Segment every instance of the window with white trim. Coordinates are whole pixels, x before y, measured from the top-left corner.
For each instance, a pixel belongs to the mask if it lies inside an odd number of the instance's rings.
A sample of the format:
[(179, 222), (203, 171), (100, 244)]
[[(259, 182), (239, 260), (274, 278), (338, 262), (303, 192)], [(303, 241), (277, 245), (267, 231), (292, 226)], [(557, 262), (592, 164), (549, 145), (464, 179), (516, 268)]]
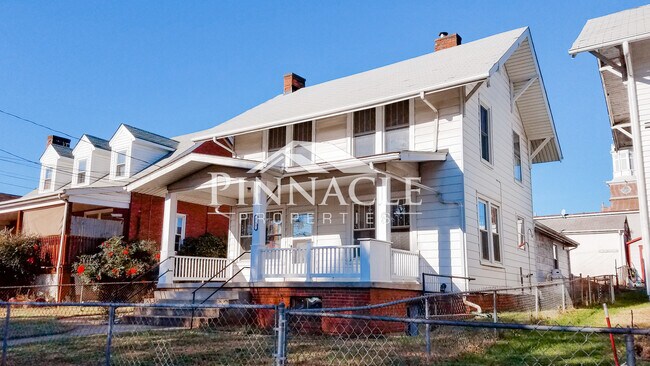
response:
[(53, 168), (51, 167), (46, 167), (44, 168), (43, 179), (43, 189), (44, 191), (49, 190), (53, 188), (52, 184), (53, 174)]
[(251, 250), (253, 227), (253, 217), (252, 213), (239, 213), (239, 243), (241, 252), (249, 251)]
[(87, 159), (80, 159), (77, 164), (77, 168), (76, 183), (79, 184), (84, 184), (86, 183), (87, 173)]
[(353, 112), (353, 141), (354, 157), (360, 157), (367, 156), (375, 154), (375, 143), (376, 121), (376, 112), (374, 108)]
[(521, 148), (520, 137), (517, 133), (513, 132), (513, 148), (514, 168), (513, 166), (514, 172), (514, 176), (515, 180), (521, 182), (523, 178), (522, 164), (521, 153)]
[(490, 110), (482, 105), (480, 105), (480, 135), (481, 157), (484, 160), (491, 163), (492, 162), (491, 151), (491, 129)]
[(384, 108), (385, 144), (385, 152), (396, 152), (409, 150), (409, 100), (406, 100), (386, 105)]
[(281, 248), (282, 235), (283, 229), (283, 218), (282, 211), (271, 211), (266, 213), (266, 241), (265, 243), (267, 248)]
[(517, 244), (517, 248), (522, 250), (526, 250), (525, 226), (525, 219), (521, 217), (517, 217), (516, 225), (517, 227), (517, 236), (518, 240)]
[[(293, 125), (292, 140), (300, 145), (295, 145), (293, 153), (294, 155), (294, 160), (300, 157), (304, 157), (306, 161), (302, 162), (304, 164), (309, 164), (313, 163), (312, 148), (312, 143), (314, 139), (313, 132), (313, 122), (311, 121), (300, 123)], [(293, 161), (298, 165), (300, 165), (298, 161)]]
[(183, 244), (185, 238), (186, 220), (186, 214), (177, 214), (176, 219), (175, 237), (174, 241), (175, 245), (175, 251), (179, 251)]
[(354, 245), (359, 245), (358, 239), (365, 238), (375, 238), (375, 209), (374, 205), (364, 205), (354, 204), (353, 209), (353, 221), (354, 219), (353, 233)]
[(394, 204), (390, 206), (391, 218), (391, 239), (392, 247), (396, 249), (410, 250), (410, 233), (411, 229), (410, 216), (410, 205), (407, 205), (405, 199), (397, 199)]
[(286, 144), (286, 126), (281, 126), (283, 127), (279, 127), (273, 128), (268, 130), (267, 143), (267, 149), (268, 153), (272, 153), (277, 151), (283, 148)]
[(127, 176), (127, 167), (126, 165), (127, 161), (126, 156), (127, 158), (127, 150), (116, 151), (116, 157), (115, 162), (116, 160), (115, 171), (115, 177), (118, 178), (122, 178)]
[(481, 257), (483, 261), (494, 263), (502, 263), (500, 220), (500, 209), (497, 205), (485, 200), (479, 199), (477, 209), (478, 207), (479, 245), (480, 245)]
[(558, 246), (555, 244), (554, 243), (552, 248), (553, 252), (553, 261), (554, 269), (559, 269), (559, 261), (558, 250)]

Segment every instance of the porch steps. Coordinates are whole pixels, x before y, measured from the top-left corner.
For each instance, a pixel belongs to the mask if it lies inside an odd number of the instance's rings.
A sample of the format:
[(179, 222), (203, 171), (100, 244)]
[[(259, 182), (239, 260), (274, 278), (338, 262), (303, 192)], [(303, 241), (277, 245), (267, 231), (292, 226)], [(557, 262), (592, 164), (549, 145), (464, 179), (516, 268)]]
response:
[[(131, 324), (166, 327), (205, 327), (214, 324), (221, 324), (233, 322), (247, 318), (248, 309), (228, 309), (218, 308), (190, 309), (155, 307), (134, 308), (132, 314), (120, 317), (120, 324)], [(224, 305), (240, 303), (250, 303), (250, 293), (248, 289), (222, 289), (207, 300), (204, 305)], [(154, 293), (154, 304), (179, 304), (188, 305), (192, 304), (192, 288), (188, 289), (177, 289), (159, 290)], [(196, 292), (195, 304), (200, 304), (213, 293), (215, 289), (205, 288)]]

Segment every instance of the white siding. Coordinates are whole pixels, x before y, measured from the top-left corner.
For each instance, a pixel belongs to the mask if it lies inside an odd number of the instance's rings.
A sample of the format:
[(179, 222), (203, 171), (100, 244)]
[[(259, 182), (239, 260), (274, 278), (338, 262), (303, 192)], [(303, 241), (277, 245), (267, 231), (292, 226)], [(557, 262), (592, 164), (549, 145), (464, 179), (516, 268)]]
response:
[(565, 235), (581, 244), (571, 252), (571, 269), (574, 275), (582, 274), (584, 276), (588, 275), (593, 276), (598, 275), (615, 274), (615, 266), (621, 266), (624, 262), (623, 238), (622, 233), (614, 232), (599, 232), (601, 233), (565, 234)]
[(315, 162), (330, 161), (340, 160), (343, 152), (348, 152), (347, 123), (348, 118), (347, 115), (341, 115), (316, 121), (315, 141), (319, 143), (326, 143), (316, 145), (315, 156), (316, 154)]
[(136, 139), (124, 126), (121, 126), (110, 141), (110, 145), (112, 150), (110, 161), (110, 175), (111, 179), (120, 179), (115, 177), (115, 170), (117, 162), (117, 158), (118, 152), (122, 152), (126, 151), (126, 178), (130, 177), (148, 167), (154, 164), (159, 160), (170, 153), (168, 149), (150, 142)]
[[(74, 164), (72, 184), (73, 187), (85, 186), (108, 176), (110, 171), (111, 152), (106, 150), (95, 148), (85, 136), (84, 136), (78, 143), (73, 150), (73, 154), (75, 158)], [(86, 183), (78, 183), (76, 178), (79, 171), (79, 163), (82, 159), (86, 159), (87, 175)]]
[(260, 161), (263, 160), (265, 155), (262, 148), (263, 146), (263, 137), (264, 133), (260, 131), (251, 133), (235, 136), (234, 140), (235, 150), (235, 155), (240, 158), (244, 159)]
[[(73, 159), (65, 157), (60, 157), (53, 148), (49, 145), (46, 149), (40, 160), (41, 164), (41, 172), (39, 186), (39, 190), (45, 192), (55, 191), (67, 185), (71, 182), (71, 178), (73, 169)], [(43, 189), (43, 185), (46, 167), (52, 167), (52, 182), (51, 189), (44, 191)]]
[[(534, 271), (535, 258), (534, 247), (530, 254), (517, 248), (517, 216), (524, 217), (527, 241), (533, 227), (532, 196), (528, 144), (522, 123), (516, 109), (511, 110), (509, 81), (503, 67), (490, 78), (490, 87), (484, 84), (466, 103), (463, 121), (463, 143), (464, 147), (467, 254), (469, 276), (477, 279), (470, 284), (475, 288), (489, 286), (514, 286), (520, 283), (520, 267), (525, 275)], [(477, 199), (479, 195), (500, 206), (501, 212), (500, 224), (502, 256), (502, 266), (494, 266), (481, 262), (478, 231)], [(480, 156), (480, 132), (479, 101), (491, 110), (492, 164), (485, 163)], [(521, 141), (521, 150), (523, 181), (519, 182), (514, 179), (513, 168), (513, 131), (520, 135)]]

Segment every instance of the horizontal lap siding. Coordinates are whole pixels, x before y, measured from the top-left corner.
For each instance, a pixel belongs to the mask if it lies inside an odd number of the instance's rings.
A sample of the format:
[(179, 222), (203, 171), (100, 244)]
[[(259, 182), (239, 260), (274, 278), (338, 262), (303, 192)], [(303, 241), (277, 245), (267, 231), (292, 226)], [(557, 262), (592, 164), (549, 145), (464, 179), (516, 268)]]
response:
[[(440, 203), (440, 199), (434, 193), (422, 190), (420, 196), (422, 204), (416, 208), (418, 214), (416, 219), (418, 248), (421, 255), (420, 267), (422, 272), (428, 273), (465, 276), (462, 224), (462, 210), (459, 206)], [(440, 192), (446, 201), (463, 201), (463, 183), (462, 136), (459, 94), (457, 90), (426, 96), (428, 100), (439, 110), (438, 121), (439, 125), (438, 150), (448, 150), (447, 160), (443, 162), (432, 162), (420, 164), (422, 183)], [(415, 103), (415, 150), (433, 151), (435, 147), (435, 113), (417, 97)]]
[[(511, 111), (509, 81), (503, 68), (490, 79), (490, 86), (483, 84), (466, 104), (463, 124), (464, 135), (465, 189), (467, 250), (469, 275), (476, 278), (471, 287), (500, 286), (513, 286), (519, 284), (520, 278), (519, 269), (523, 268), (524, 274), (534, 272), (535, 259), (534, 246), (530, 237), (526, 239), (531, 241), (530, 266), (528, 252), (517, 249), (516, 217), (521, 215), (525, 220), (526, 232), (533, 227), (532, 216), (532, 197), (530, 167), (528, 160), (528, 145), (521, 121), (515, 108)], [(501, 207), (501, 240), (503, 268), (490, 267), (480, 263), (477, 208), (477, 194), (482, 194)], [(483, 163), (480, 155), (479, 100), (491, 109), (492, 143), (493, 165)], [(515, 182), (513, 171), (513, 131), (519, 134), (521, 141), (521, 148), (523, 183)]]
[(235, 150), (236, 156), (240, 158), (252, 160), (256, 160), (260, 161), (264, 159), (264, 154), (262, 150), (262, 146), (263, 132), (254, 132), (251, 133), (235, 136), (234, 140)]
[[(641, 133), (645, 174), (647, 197), (650, 197), (650, 184), (648, 184), (650, 173), (650, 129), (643, 127), (650, 123), (650, 84), (647, 83), (650, 76), (650, 41), (642, 41), (633, 43), (631, 48), (632, 60), (636, 82), (637, 93), (639, 114), (639, 119), (641, 127)], [(646, 251), (647, 246), (646, 244), (643, 251)]]

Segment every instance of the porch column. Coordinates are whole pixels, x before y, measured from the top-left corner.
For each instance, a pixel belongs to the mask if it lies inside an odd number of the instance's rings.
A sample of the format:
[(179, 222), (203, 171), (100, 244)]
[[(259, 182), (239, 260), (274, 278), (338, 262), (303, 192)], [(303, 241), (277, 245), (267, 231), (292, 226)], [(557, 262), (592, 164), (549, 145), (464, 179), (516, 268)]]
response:
[(262, 263), (260, 250), (264, 248), (266, 240), (266, 223), (265, 223), (267, 207), (267, 196), (262, 187), (263, 183), (260, 179), (256, 179), (253, 188), (253, 225), (251, 251), (251, 267), (250, 271), (251, 275), (251, 281), (254, 282), (263, 280)]
[(390, 215), (391, 185), (390, 178), (386, 176), (379, 176), (376, 183), (376, 210), (375, 221), (376, 239), (388, 242), (391, 242), (391, 224)]
[(162, 276), (159, 280), (159, 285), (167, 285), (172, 284), (174, 265), (174, 258), (167, 260), (167, 259), (175, 255), (176, 218), (177, 214), (177, 193), (167, 193), (165, 197), (163, 220), (163, 227), (161, 244), (160, 261), (162, 263), (160, 266), (159, 272)]

